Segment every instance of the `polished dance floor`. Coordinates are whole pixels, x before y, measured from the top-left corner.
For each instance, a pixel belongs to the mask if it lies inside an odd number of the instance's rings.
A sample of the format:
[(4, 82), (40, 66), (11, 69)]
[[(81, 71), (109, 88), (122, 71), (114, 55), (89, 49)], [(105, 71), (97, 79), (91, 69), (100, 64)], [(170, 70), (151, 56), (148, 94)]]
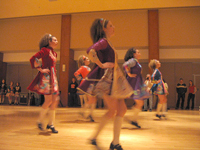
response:
[[(99, 121), (101, 116), (105, 113), (106, 109), (96, 109), (94, 112), (95, 123), (92, 123), (82, 118), (78, 113), (80, 108), (57, 108), (55, 127), (59, 132), (58, 134), (54, 134), (49, 131), (41, 131), (37, 129), (36, 123), (41, 107), (29, 106), (16, 106), (0, 105), (0, 150), (95, 150), (94, 146), (88, 144), (88, 139)], [(121, 135), (121, 144), (125, 150), (200, 150), (200, 112), (197, 110), (168, 110), (168, 120), (160, 120), (155, 117), (155, 111), (151, 112), (141, 112), (140, 114), (139, 123), (142, 128), (138, 129), (129, 124), (126, 120), (127, 118), (131, 118), (133, 110), (129, 109), (126, 114), (124, 122), (122, 126)], [(112, 119), (100, 134), (97, 142), (98, 142), (102, 150), (107, 150), (112, 139), (113, 121)]]

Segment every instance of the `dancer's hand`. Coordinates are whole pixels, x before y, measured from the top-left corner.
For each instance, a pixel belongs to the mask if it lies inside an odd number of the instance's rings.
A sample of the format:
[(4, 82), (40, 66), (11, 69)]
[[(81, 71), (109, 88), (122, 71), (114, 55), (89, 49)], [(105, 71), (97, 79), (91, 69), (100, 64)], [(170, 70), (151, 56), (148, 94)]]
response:
[(50, 70), (48, 69), (41, 69), (40, 72), (43, 73), (50, 73)]
[(111, 62), (105, 62), (107, 63), (103, 63), (101, 68), (113, 68), (115, 64)]
[(128, 73), (128, 76), (131, 77), (135, 78), (137, 75), (138, 74), (134, 74)]

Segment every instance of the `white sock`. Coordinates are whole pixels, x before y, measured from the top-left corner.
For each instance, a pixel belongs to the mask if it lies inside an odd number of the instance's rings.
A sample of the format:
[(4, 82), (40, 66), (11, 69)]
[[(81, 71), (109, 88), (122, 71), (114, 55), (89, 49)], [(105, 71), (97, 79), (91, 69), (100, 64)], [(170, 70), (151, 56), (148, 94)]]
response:
[(80, 100), (81, 104), (81, 107), (83, 107), (84, 95), (79, 95)]
[(134, 113), (132, 120), (132, 121), (137, 122), (139, 116), (138, 115), (141, 110), (137, 108), (134, 107), (133, 111)]
[(38, 120), (39, 123), (43, 122), (43, 120), (48, 110), (48, 109), (41, 108), (41, 109)]
[(158, 103), (157, 106), (157, 114), (160, 114), (160, 112), (162, 108), (162, 106), (163, 104)]
[(119, 144), (119, 141), (121, 128), (123, 121), (123, 117), (117, 116), (116, 115), (114, 122), (114, 128), (113, 139), (112, 144), (115, 145)]
[(89, 114), (90, 115), (92, 116), (94, 110), (96, 106), (96, 102), (95, 104), (91, 104), (91, 106)]
[[(86, 102), (82, 108), (81, 113), (85, 114), (88, 108), (89, 108), (89, 104), (87, 103)], [(88, 115), (84, 115), (84, 117), (86, 116)]]
[(166, 114), (167, 110), (167, 103), (164, 103), (162, 106), (162, 113), (165, 114)]
[(49, 110), (49, 121), (48, 125), (53, 125), (55, 121), (55, 110)]
[(101, 119), (101, 120), (97, 128), (93, 134), (91, 138), (92, 139), (96, 139), (99, 134), (105, 126), (109, 120), (111, 118), (108, 118), (105, 114)]

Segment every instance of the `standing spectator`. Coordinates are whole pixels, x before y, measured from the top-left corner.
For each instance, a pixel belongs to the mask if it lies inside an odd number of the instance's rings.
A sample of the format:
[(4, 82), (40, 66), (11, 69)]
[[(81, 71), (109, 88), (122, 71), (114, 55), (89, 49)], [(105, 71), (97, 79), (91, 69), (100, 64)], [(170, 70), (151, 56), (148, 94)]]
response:
[(5, 97), (7, 89), (7, 87), (6, 82), (3, 78), (2, 81), (0, 85), (0, 104), (3, 104), (4, 102)]
[(21, 87), (19, 82), (17, 82), (15, 88), (15, 100), (14, 104), (18, 105), (19, 103), (20, 95), (21, 91)]
[(176, 108), (174, 109), (179, 109), (180, 98), (181, 99), (182, 99), (181, 103), (181, 107), (182, 111), (184, 108), (185, 94), (187, 92), (187, 88), (185, 83), (183, 82), (183, 78), (180, 78), (179, 82), (181, 82), (177, 84), (176, 90), (178, 94), (178, 99), (176, 104)]
[(150, 94), (149, 98), (144, 100), (144, 111), (147, 111), (148, 110), (147, 106), (147, 102), (149, 102), (149, 109), (150, 113), (152, 110), (153, 100), (153, 96), (151, 90), (150, 90), (153, 84), (151, 82), (151, 76), (152, 75), (148, 74), (146, 75), (146, 79), (144, 83), (148, 88), (149, 90), (147, 91), (149, 91), (151, 95)]
[(166, 82), (164, 78), (163, 79), (164, 84), (166, 91), (167, 91), (166, 96), (169, 94), (168, 89), (169, 88), (167, 83)]
[(78, 87), (78, 85), (76, 82), (76, 80), (73, 76), (72, 81), (69, 85), (68, 88), (69, 99), (68, 106), (71, 107), (76, 106), (74, 107), (78, 106), (77, 90), (76, 88)]
[(14, 93), (15, 95), (14, 91), (15, 93), (14, 85), (13, 81), (11, 81), (8, 87), (7, 91), (8, 91), (6, 95), (8, 97), (9, 105), (13, 104), (12, 103), (12, 98), (15, 96)]
[[(46, 129), (51, 129), (53, 134), (54, 133), (58, 133), (54, 126), (55, 118), (55, 109), (57, 108), (59, 100), (59, 91), (57, 78), (56, 74), (56, 70), (57, 54), (54, 50), (57, 46), (58, 42), (56, 37), (51, 35), (52, 34), (45, 34), (41, 39), (39, 43), (39, 45), (40, 51), (38, 52), (30, 58), (31, 67), (38, 70), (39, 71), (37, 75), (27, 89), (31, 91), (36, 92), (43, 95), (45, 99), (41, 109), (37, 123), (40, 130), (44, 130), (43, 121), (44, 123), (44, 118), (46, 115), (48, 111), (49, 114), (49, 121), (46, 127)], [(42, 59), (42, 64), (39, 63), (39, 59)]]
[(187, 102), (186, 110), (187, 108), (187, 111), (190, 107), (190, 101), (192, 98), (192, 104), (191, 108), (193, 111), (194, 107), (194, 102), (195, 94), (197, 91), (196, 86), (194, 85), (192, 80), (189, 80), (189, 88), (188, 86), (189, 92)]

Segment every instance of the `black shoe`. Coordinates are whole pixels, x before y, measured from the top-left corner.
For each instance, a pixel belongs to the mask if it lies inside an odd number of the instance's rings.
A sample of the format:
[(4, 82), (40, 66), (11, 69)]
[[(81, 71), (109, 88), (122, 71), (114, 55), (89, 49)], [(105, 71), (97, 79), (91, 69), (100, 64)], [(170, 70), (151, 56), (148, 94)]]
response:
[(44, 129), (42, 123), (37, 123), (39, 129), (43, 131)]
[(175, 109), (177, 110), (180, 109), (176, 107)]
[(119, 150), (123, 150), (123, 149), (120, 144), (114, 145), (111, 143), (110, 146), (110, 150), (115, 150), (113, 149)]
[(97, 146), (96, 139), (92, 139), (91, 141), (90, 139), (90, 143), (93, 145)]
[(152, 109), (149, 109), (150, 112), (152, 112)]
[(189, 110), (188, 106), (187, 108), (186, 106), (185, 110)]
[(86, 118), (90, 119), (91, 122), (94, 122), (94, 120), (92, 116), (90, 115)]
[(101, 150), (100, 146), (99, 148), (96, 141), (96, 139), (90, 139), (89, 142), (91, 144), (96, 147), (94, 148), (97, 150)]
[(161, 119), (161, 115), (156, 114), (156, 118), (157, 116), (160, 120)]
[(141, 126), (139, 126), (137, 122), (131, 121), (130, 123), (138, 128), (141, 128)]
[(54, 129), (56, 128), (52, 125), (47, 125), (46, 129), (51, 129), (52, 131), (52, 133), (58, 133), (58, 131)]

